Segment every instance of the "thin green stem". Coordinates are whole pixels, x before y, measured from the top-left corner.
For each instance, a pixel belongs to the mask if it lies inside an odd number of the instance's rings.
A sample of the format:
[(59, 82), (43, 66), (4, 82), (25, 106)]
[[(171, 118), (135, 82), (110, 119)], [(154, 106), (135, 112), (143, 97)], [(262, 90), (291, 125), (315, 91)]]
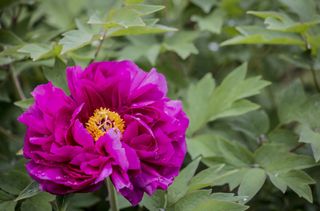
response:
[(316, 88), (319, 93), (320, 91), (320, 86), (318, 81), (317, 78), (316, 69), (315, 71), (314, 67), (312, 60), (309, 66), (310, 66), (310, 69), (312, 73), (314, 83)]
[(27, 99), (26, 98), (25, 96), (19, 80), (17, 75), (16, 75), (14, 70), (12, 66), (11, 65), (9, 70), (11, 78), (17, 92), (20, 99), (21, 100)]
[(118, 206), (117, 197), (116, 192), (110, 178), (107, 178), (106, 183), (108, 191), (108, 197), (110, 205), (110, 210), (113, 211), (119, 211)]
[(89, 62), (92, 63), (97, 58), (100, 51), (103, 43), (106, 37), (107, 30), (105, 29), (102, 33), (102, 35), (101, 35), (99, 44), (94, 55), (94, 58)]

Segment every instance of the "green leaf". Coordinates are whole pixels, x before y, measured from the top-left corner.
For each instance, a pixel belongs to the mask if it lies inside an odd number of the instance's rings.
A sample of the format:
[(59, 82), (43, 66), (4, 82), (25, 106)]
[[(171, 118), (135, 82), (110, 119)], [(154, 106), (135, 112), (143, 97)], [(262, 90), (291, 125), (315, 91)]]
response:
[(300, 19), (303, 21), (308, 21), (313, 19), (317, 14), (316, 8), (317, 8), (314, 0), (297, 0), (293, 1), (289, 0), (281, 0), (279, 1), (290, 9), (290, 10), (299, 15)]
[(0, 44), (3, 45), (21, 45), (25, 43), (16, 35), (11, 31), (6, 30), (2, 29), (0, 29)]
[(242, 35), (237, 36), (225, 41), (221, 43), (221, 46), (231, 45), (248, 44), (260, 44), (281, 45), (293, 45), (304, 46), (304, 43), (302, 39), (297, 35), (291, 33), (275, 31), (268, 30), (263, 28), (254, 26), (252, 27), (245, 26), (243, 27), (236, 27), (236, 28)]
[(50, 46), (42, 44), (27, 44), (18, 50), (18, 52), (25, 53), (29, 54), (30, 56), (33, 60), (34, 61), (51, 57), (60, 53), (61, 47), (57, 45), (52, 45)]
[(45, 77), (50, 81), (56, 86), (62, 88), (67, 94), (68, 92), (68, 90), (66, 78), (66, 64), (58, 57), (55, 58), (55, 63), (53, 68), (45, 68), (43, 72), (44, 72)]
[(15, 207), (17, 203), (18, 202), (12, 201), (0, 201), (0, 210), (3, 211), (15, 211)]
[(90, 207), (99, 202), (100, 200), (100, 198), (92, 193), (77, 193), (75, 194), (74, 194), (68, 198), (68, 207), (73, 208), (85, 208)]
[(224, 12), (221, 10), (215, 10), (209, 15), (205, 17), (202, 17), (195, 15), (191, 17), (191, 20), (196, 21), (200, 29), (200, 30), (205, 31), (205, 30), (209, 31), (213, 33), (220, 34), (221, 32), (222, 24), (223, 26)]
[(107, 32), (107, 37), (114, 37), (128, 35), (136, 35), (151, 34), (155, 34), (169, 32), (177, 31), (177, 29), (176, 28), (168, 27), (163, 25), (157, 24), (149, 26), (134, 26), (126, 28), (118, 28), (112, 29)]
[(243, 179), (240, 184), (238, 192), (238, 195), (247, 197), (245, 201), (247, 201), (254, 197), (262, 187), (266, 179), (266, 173), (263, 169), (257, 168), (252, 168), (248, 170), (244, 176)]
[(185, 167), (175, 179), (173, 184), (168, 188), (168, 196), (169, 204), (173, 204), (176, 202), (185, 195), (188, 189), (188, 185), (191, 179), (195, 173), (201, 159), (200, 157), (199, 157), (194, 160), (186, 167)]
[[(221, 184), (221, 181), (225, 181), (230, 175), (237, 174), (240, 170), (234, 169), (236, 170), (230, 170), (225, 168), (225, 164), (219, 164), (221, 165), (216, 165), (201, 171), (193, 177), (190, 183), (188, 190), (188, 192), (203, 188), (205, 187), (219, 185)], [(227, 181), (223, 183), (228, 183), (228, 181)]]
[(93, 35), (95, 35), (95, 32), (88, 30), (87, 30), (84, 28), (80, 28), (78, 29), (69, 31), (63, 34), (63, 38), (58, 42), (63, 46), (61, 54), (62, 53), (63, 54), (67, 52), (75, 50), (80, 48), (91, 43), (92, 41), (97, 40), (98, 37)]
[(202, 9), (204, 12), (209, 13), (212, 7), (218, 3), (217, 0), (191, 0), (192, 4), (193, 3)]
[(164, 42), (163, 45), (166, 50), (173, 51), (177, 53), (182, 59), (186, 59), (188, 57), (192, 54), (198, 54), (198, 50), (197, 49), (193, 43), (193, 41), (197, 36), (197, 34), (193, 32), (190, 32), (184, 31), (182, 32), (178, 32), (173, 35), (169, 36), (166, 37)]
[(32, 197), (36, 195), (41, 192), (40, 191), (39, 184), (36, 182), (34, 181), (30, 183), (26, 188), (22, 190), (15, 200), (16, 201), (17, 201), (28, 198)]
[(265, 19), (264, 23), (267, 25), (267, 29), (278, 31), (287, 32), (293, 32), (302, 33), (306, 32), (309, 28), (320, 23), (320, 19), (319, 18), (306, 22), (296, 22), (294, 21), (289, 17), (285, 14), (271, 11), (249, 11), (248, 14), (251, 14)]
[(258, 110), (260, 111), (253, 111), (239, 117), (232, 119), (230, 124), (234, 130), (239, 131), (243, 133), (249, 137), (254, 140), (257, 140), (261, 135), (266, 134), (269, 130), (269, 126), (270, 124), (268, 116), (266, 112), (262, 110)]
[(256, 150), (255, 155), (255, 159), (257, 163), (267, 171), (270, 172), (274, 173), (281, 172), (287, 172), (293, 170), (303, 169), (306, 168), (311, 167), (315, 164), (312, 158), (308, 156), (295, 154), (293, 153), (288, 152), (282, 145), (276, 144), (265, 144)]
[(320, 160), (320, 134), (316, 132), (313, 131), (313, 130), (306, 126), (302, 126), (300, 133), (300, 137), (299, 142), (307, 143), (311, 144), (312, 149), (314, 158), (316, 162)]
[(251, 111), (257, 110), (260, 106), (248, 100), (243, 99), (241, 100), (235, 101), (231, 106), (231, 107), (223, 111), (210, 119), (212, 121), (219, 118), (229, 117), (234, 116), (238, 116), (247, 113)]
[(313, 199), (311, 190), (309, 186), (310, 184), (314, 184), (315, 182), (309, 175), (302, 171), (298, 170), (292, 170), (294, 171), (284, 172), (286, 173), (275, 174), (271, 177), (270, 178), (272, 183), (277, 187), (283, 192), (285, 192), (287, 186), (291, 188), (295, 193), (301, 197), (305, 198), (307, 200), (311, 203), (312, 203)]
[(160, 5), (155, 5), (139, 4), (134, 4), (127, 7), (133, 10), (141, 16), (143, 16), (151, 14), (161, 10), (165, 8), (164, 6)]
[(22, 190), (30, 183), (30, 179), (27, 175), (22, 173), (18, 171), (11, 171), (6, 173), (0, 174), (0, 189), (1, 189), (7, 192), (15, 195), (19, 195)]
[(209, 108), (207, 102), (211, 94), (215, 87), (215, 82), (210, 73), (208, 73), (200, 80), (195, 84), (191, 84), (188, 89), (187, 94), (187, 99), (188, 108), (187, 110), (188, 116), (190, 120), (190, 125), (188, 129), (191, 134), (196, 131), (204, 125), (208, 120), (208, 118), (206, 112)]
[(165, 196), (165, 192), (161, 190), (157, 190), (152, 196), (149, 196), (146, 194), (145, 193), (143, 199), (140, 204), (147, 208), (149, 210), (157, 210), (164, 209), (166, 199)]
[(188, 143), (188, 152), (190, 153), (191, 157), (195, 157), (201, 155), (204, 157), (216, 157), (222, 159), (219, 163), (225, 163), (232, 166), (239, 167), (246, 167), (254, 162), (253, 156), (251, 152), (247, 148), (236, 142), (228, 141), (221, 137), (215, 135), (209, 134), (204, 134), (202, 135), (196, 136), (188, 140), (187, 145)]
[(209, 99), (209, 107), (213, 109), (208, 110), (211, 122), (212, 121), (218, 118), (221, 118), (226, 116), (230, 116), (234, 114), (242, 114), (246, 111), (250, 111), (259, 107), (253, 105), (253, 103), (248, 103), (248, 101), (244, 101), (236, 102), (242, 98), (243, 98), (255, 95), (259, 93), (261, 89), (270, 84), (269, 82), (260, 79), (260, 77), (254, 77), (245, 79), (247, 68), (247, 64), (245, 63), (234, 70), (224, 79), (220, 86), (219, 86), (214, 90)]
[(23, 109), (24, 110), (28, 109), (34, 102), (34, 99), (32, 98), (27, 98), (27, 99), (14, 102), (14, 106), (15, 105)]
[(41, 193), (36, 195), (22, 202), (21, 207), (21, 211), (38, 211), (51, 210), (52, 208), (50, 202), (54, 200), (54, 196), (48, 193), (44, 192)]
[(208, 211), (212, 211), (212, 207), (216, 211), (242, 211), (247, 209), (248, 207), (243, 205), (232, 202), (221, 200), (216, 199), (210, 195), (210, 191), (204, 190), (200, 190), (202, 191), (195, 191), (188, 194), (168, 209), (170, 211), (192, 211), (197, 210)]

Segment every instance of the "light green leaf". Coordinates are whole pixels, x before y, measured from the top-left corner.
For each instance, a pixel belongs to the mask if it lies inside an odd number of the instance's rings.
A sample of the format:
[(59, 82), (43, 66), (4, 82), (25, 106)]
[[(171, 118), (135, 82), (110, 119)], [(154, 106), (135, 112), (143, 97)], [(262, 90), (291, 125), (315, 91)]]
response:
[(198, 54), (198, 51), (194, 44), (193, 45), (193, 41), (197, 36), (197, 34), (193, 32), (190, 32), (185, 31), (181, 32), (178, 32), (173, 35), (169, 36), (166, 37), (163, 45), (165, 49), (176, 52), (182, 59), (185, 59), (192, 54)]
[(194, 160), (186, 167), (185, 167), (175, 179), (173, 184), (168, 188), (168, 196), (169, 204), (173, 204), (176, 202), (185, 195), (188, 189), (188, 185), (191, 179), (195, 173), (201, 159), (199, 156), (198, 158)]
[(280, 0), (281, 4), (282, 3), (290, 9), (290, 10), (299, 15), (300, 19), (303, 21), (307, 21), (311, 20), (315, 17), (317, 13), (316, 8), (317, 8), (314, 0), (293, 0), (295, 1), (289, 0)]
[(315, 158), (315, 161), (319, 161), (320, 159), (320, 134), (316, 132), (313, 131), (313, 130), (306, 126), (302, 126), (300, 133), (300, 137), (299, 142), (307, 143), (311, 144), (312, 149), (314, 158)]
[(266, 179), (266, 173), (263, 169), (257, 168), (252, 168), (248, 170), (244, 176), (243, 179), (240, 184), (238, 192), (238, 195), (247, 197), (245, 201), (247, 201), (254, 197), (262, 187)]
[(139, 14), (141, 16), (143, 16), (151, 14), (161, 10), (165, 8), (164, 6), (160, 5), (155, 5), (139, 4), (134, 4), (127, 7), (133, 10)]
[(260, 44), (281, 45), (293, 45), (304, 46), (304, 43), (302, 39), (297, 35), (290, 33), (275, 31), (268, 30), (263, 28), (257, 27), (256, 26), (252, 27), (245, 26), (243, 27), (236, 27), (236, 28), (242, 35), (237, 36), (225, 41), (221, 43), (221, 46), (231, 45), (248, 44)]
[(210, 195), (210, 191), (206, 190), (203, 190), (199, 191), (195, 191), (188, 194), (168, 209), (170, 211), (192, 211), (196, 210), (207, 211), (212, 211), (212, 207), (216, 211), (243, 211), (247, 209), (248, 207), (240, 204), (223, 200), (219, 200)]
[(207, 102), (211, 94), (215, 87), (215, 82), (210, 73), (208, 73), (200, 80), (195, 84), (191, 84), (188, 89), (187, 94), (187, 99), (188, 106), (187, 110), (188, 116), (190, 120), (190, 125), (188, 129), (191, 134), (203, 126), (208, 120), (208, 118), (206, 112), (209, 108)]
[(238, 116), (249, 112), (255, 110), (259, 108), (260, 106), (248, 100), (243, 99), (235, 102), (231, 105), (231, 107), (215, 116), (210, 119), (212, 121), (215, 119), (226, 117), (234, 116)]
[(18, 50), (18, 52), (25, 53), (29, 54), (30, 56), (33, 60), (34, 61), (51, 57), (60, 53), (61, 47), (57, 45), (52, 45), (50, 46), (42, 44), (27, 44)]
[[(225, 181), (230, 175), (236, 174), (241, 170), (236, 169), (234, 170), (230, 170), (225, 168), (225, 164), (219, 164), (221, 165), (216, 165), (201, 171), (193, 177), (190, 183), (188, 190), (188, 192), (203, 188), (205, 187), (219, 185), (221, 184), (221, 181)], [(228, 181), (224, 182), (228, 184)]]
[(152, 196), (149, 196), (146, 194), (145, 193), (143, 199), (140, 204), (147, 208), (149, 210), (157, 210), (164, 209), (165, 203), (165, 192), (161, 190), (157, 190)]
[(107, 34), (108, 37), (114, 37), (128, 35), (134, 35), (153, 34), (163, 33), (167, 32), (176, 31), (178, 30), (176, 28), (168, 27), (163, 25), (157, 24), (153, 24), (155, 25), (147, 26), (134, 26), (126, 28), (115, 28), (108, 31)]
[(202, 9), (204, 12), (209, 13), (212, 7), (218, 3), (217, 0), (191, 0), (192, 4), (193, 3)]
[(298, 170), (294, 170), (288, 172), (272, 175), (274, 176), (270, 177), (272, 183), (277, 187), (283, 192), (285, 192), (287, 186), (291, 188), (295, 193), (301, 197), (305, 198), (307, 200), (311, 203), (312, 203), (313, 199), (311, 190), (309, 186), (310, 184), (314, 184), (315, 182), (309, 175), (302, 171)]
[[(210, 120), (212, 121), (218, 118), (225, 116), (230, 116), (232, 113), (237, 114), (243, 114), (245, 110), (250, 111), (258, 107), (248, 103), (248, 101), (244, 101), (238, 102), (236, 101), (243, 98), (258, 94), (262, 88), (263, 88), (271, 83), (260, 79), (260, 77), (254, 77), (245, 79), (247, 68), (247, 64), (245, 63), (234, 70), (224, 79), (220, 86), (217, 87), (213, 92), (209, 100), (209, 106), (211, 109), (209, 111)], [(235, 110), (235, 108), (239, 107), (239, 110)], [(229, 113), (227, 109), (231, 109)], [(234, 105), (236, 102), (239, 104)], [(226, 111), (225, 115), (222, 114)], [(245, 109), (243, 108), (245, 104)], [(231, 107), (234, 106), (234, 108)]]
[(61, 39), (59, 43), (63, 46), (62, 51), (61, 53), (63, 54), (69, 51), (75, 50), (80, 48), (91, 43), (93, 40), (97, 40), (98, 37), (93, 35), (95, 35), (95, 33), (88, 30), (80, 29), (76, 29), (78, 30), (72, 30), (67, 32), (63, 34), (63, 38)]
[(255, 155), (256, 162), (263, 168), (267, 171), (275, 173), (280, 172), (287, 172), (293, 170), (303, 169), (306, 168), (311, 167), (315, 164), (312, 158), (308, 156), (304, 155), (300, 155), (288, 152), (282, 145), (274, 144), (265, 144), (256, 150)]
[(23, 109), (24, 110), (25, 110), (31, 106), (34, 102), (34, 99), (32, 98), (27, 98), (27, 99), (14, 102), (14, 106), (15, 105)]
[(197, 22), (200, 29), (200, 30), (205, 31), (205, 30), (209, 31), (213, 33), (220, 34), (221, 32), (222, 24), (223, 26), (224, 12), (221, 10), (215, 10), (209, 15), (205, 17), (201, 17), (196, 15), (192, 16), (191, 19), (192, 20)]

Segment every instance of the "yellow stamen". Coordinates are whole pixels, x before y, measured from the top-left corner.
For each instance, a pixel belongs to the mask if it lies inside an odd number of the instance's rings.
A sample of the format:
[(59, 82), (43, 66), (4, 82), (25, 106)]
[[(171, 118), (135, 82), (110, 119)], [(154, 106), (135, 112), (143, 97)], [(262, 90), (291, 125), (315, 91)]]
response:
[(93, 114), (89, 119), (86, 124), (86, 128), (91, 135), (94, 139), (96, 141), (102, 136), (110, 129), (117, 129), (122, 133), (123, 133), (125, 125), (125, 124), (123, 120), (118, 113), (111, 111), (108, 109), (102, 107), (100, 108), (95, 110)]

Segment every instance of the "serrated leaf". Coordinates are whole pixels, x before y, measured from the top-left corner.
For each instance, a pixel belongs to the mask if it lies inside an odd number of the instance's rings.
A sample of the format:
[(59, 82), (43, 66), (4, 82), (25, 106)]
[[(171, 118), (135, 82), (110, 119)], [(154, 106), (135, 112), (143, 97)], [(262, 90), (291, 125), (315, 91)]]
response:
[[(243, 98), (258, 94), (262, 88), (263, 88), (271, 83), (260, 79), (260, 77), (254, 77), (245, 79), (247, 68), (247, 64), (243, 64), (231, 72), (223, 81), (220, 86), (215, 89), (211, 95), (209, 101), (209, 106), (211, 109), (209, 111), (210, 120), (212, 121), (219, 118), (233, 114), (243, 114), (245, 110), (250, 111), (258, 107), (252, 103), (247, 102), (249, 101), (244, 101), (236, 102), (242, 98)], [(236, 110), (231, 107), (237, 108), (237, 105), (239, 110)], [(222, 114), (226, 111), (225, 115)], [(234, 105), (234, 103), (239, 103), (237, 104)], [(243, 108), (245, 104), (245, 109)], [(230, 110), (228, 113), (228, 108)]]
[(27, 99), (14, 102), (14, 106), (15, 105), (23, 109), (24, 110), (28, 108), (34, 103), (34, 99), (33, 98), (29, 98)]
[(250, 168), (252, 169), (248, 169), (241, 182), (238, 191), (238, 195), (247, 197), (245, 198), (245, 202), (249, 201), (249, 200), (255, 196), (262, 187), (266, 179), (266, 173), (263, 169), (257, 168)]
[(209, 31), (213, 33), (220, 34), (223, 23), (224, 17), (224, 12), (221, 10), (215, 10), (209, 15), (205, 17), (202, 17), (195, 15), (191, 17), (191, 20), (196, 21), (201, 31)]
[(199, 157), (194, 160), (186, 167), (185, 167), (175, 179), (173, 184), (168, 188), (168, 196), (169, 204), (173, 204), (176, 202), (185, 195), (188, 189), (188, 185), (191, 179), (195, 173), (201, 159), (200, 157)]

